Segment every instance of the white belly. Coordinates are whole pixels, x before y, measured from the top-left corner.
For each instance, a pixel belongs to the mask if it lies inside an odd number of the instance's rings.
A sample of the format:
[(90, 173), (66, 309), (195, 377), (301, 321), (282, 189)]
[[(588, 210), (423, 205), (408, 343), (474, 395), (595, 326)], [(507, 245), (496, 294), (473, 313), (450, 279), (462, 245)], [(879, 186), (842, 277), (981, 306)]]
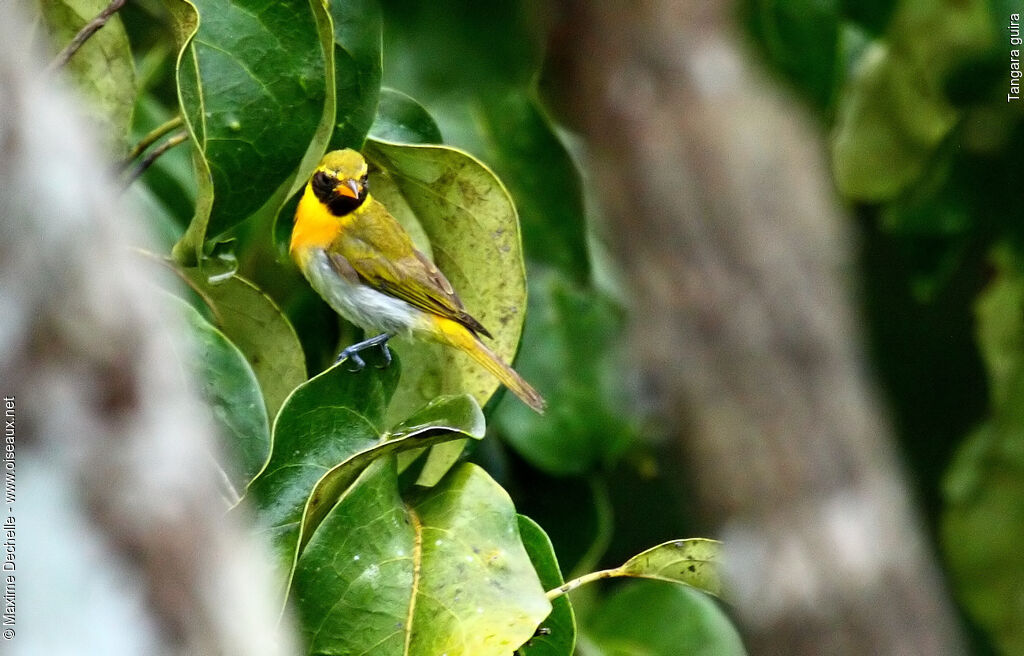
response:
[(309, 259), (303, 270), (311, 285), (337, 313), (349, 321), (370, 333), (386, 332), (408, 337), (423, 321), (423, 312), (402, 300), (377, 291), (360, 282), (352, 283), (336, 273), (324, 251), (316, 248), (308, 250), (304, 257)]

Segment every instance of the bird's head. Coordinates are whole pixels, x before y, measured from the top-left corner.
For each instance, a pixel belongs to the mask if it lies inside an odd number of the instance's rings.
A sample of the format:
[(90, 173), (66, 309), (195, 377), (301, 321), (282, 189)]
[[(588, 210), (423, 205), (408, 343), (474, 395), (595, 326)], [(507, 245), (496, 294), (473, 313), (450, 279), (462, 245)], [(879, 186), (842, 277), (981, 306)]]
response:
[(351, 149), (330, 151), (323, 158), (312, 175), (309, 184), (317, 198), (328, 207), (333, 214), (340, 216), (353, 211), (365, 201), (368, 194), (368, 164), (360, 153)]

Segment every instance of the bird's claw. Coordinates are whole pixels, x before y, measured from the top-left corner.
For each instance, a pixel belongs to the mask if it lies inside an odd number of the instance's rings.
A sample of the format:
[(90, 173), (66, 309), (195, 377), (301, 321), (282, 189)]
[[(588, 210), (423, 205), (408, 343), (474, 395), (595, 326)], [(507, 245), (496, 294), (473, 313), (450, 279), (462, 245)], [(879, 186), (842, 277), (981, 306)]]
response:
[(384, 357), (384, 364), (376, 366), (379, 369), (384, 369), (388, 367), (392, 364), (392, 355), (390, 349), (385, 341), (380, 344), (383, 357)]
[(384, 333), (350, 346), (340, 352), (335, 362), (339, 363), (347, 359), (355, 367), (348, 370), (353, 373), (361, 371), (365, 368), (366, 364), (362, 357), (358, 353), (373, 346), (380, 346), (384, 359), (384, 364), (377, 367), (382, 369), (388, 367), (392, 362), (392, 355), (387, 344), (388, 338), (389, 340), (392, 334)]
[(363, 370), (365, 367), (365, 361), (358, 355), (358, 351), (351, 350), (351, 346), (343, 350), (338, 356), (336, 360), (336, 364), (348, 359), (354, 367), (347, 370), (354, 373)]

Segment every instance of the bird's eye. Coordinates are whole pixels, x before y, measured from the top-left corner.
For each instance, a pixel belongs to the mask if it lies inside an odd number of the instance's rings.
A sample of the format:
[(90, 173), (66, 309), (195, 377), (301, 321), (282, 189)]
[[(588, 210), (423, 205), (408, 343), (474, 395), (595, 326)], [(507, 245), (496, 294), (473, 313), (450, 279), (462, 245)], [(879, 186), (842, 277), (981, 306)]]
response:
[(337, 184), (337, 179), (323, 171), (318, 171), (312, 176), (311, 184), (314, 192), (319, 198), (323, 199), (330, 196), (334, 188)]
[(369, 184), (368, 175), (364, 175), (361, 179), (360, 181), (361, 185), (364, 190), (368, 190), (369, 188)]

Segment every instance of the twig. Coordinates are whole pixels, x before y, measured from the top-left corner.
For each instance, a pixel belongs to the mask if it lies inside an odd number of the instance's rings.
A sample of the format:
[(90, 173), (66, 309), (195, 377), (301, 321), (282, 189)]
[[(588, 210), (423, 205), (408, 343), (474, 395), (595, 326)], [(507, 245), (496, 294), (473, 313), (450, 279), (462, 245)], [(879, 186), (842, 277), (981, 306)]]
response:
[(111, 17), (125, 4), (127, 0), (112, 0), (110, 4), (99, 14), (85, 25), (81, 29), (72, 40), (56, 57), (46, 69), (50, 71), (63, 67), (88, 39), (97, 31), (106, 24)]
[(187, 140), (189, 136), (187, 131), (183, 130), (172, 136), (166, 141), (156, 148), (137, 165), (131, 171), (127, 176), (125, 182), (125, 187), (129, 186), (149, 168), (158, 157), (171, 148), (182, 143)]
[(567, 582), (562, 585), (547, 592), (546, 595), (549, 600), (553, 600), (587, 583), (599, 580), (623, 575), (621, 566), (620, 568), (608, 569), (589, 573)]
[(165, 122), (148, 133), (138, 142), (125, 159), (122, 165), (122, 170), (127, 169), (130, 164), (154, 143), (162, 137), (176, 128), (180, 127), (183, 123), (183, 118), (179, 115)]

